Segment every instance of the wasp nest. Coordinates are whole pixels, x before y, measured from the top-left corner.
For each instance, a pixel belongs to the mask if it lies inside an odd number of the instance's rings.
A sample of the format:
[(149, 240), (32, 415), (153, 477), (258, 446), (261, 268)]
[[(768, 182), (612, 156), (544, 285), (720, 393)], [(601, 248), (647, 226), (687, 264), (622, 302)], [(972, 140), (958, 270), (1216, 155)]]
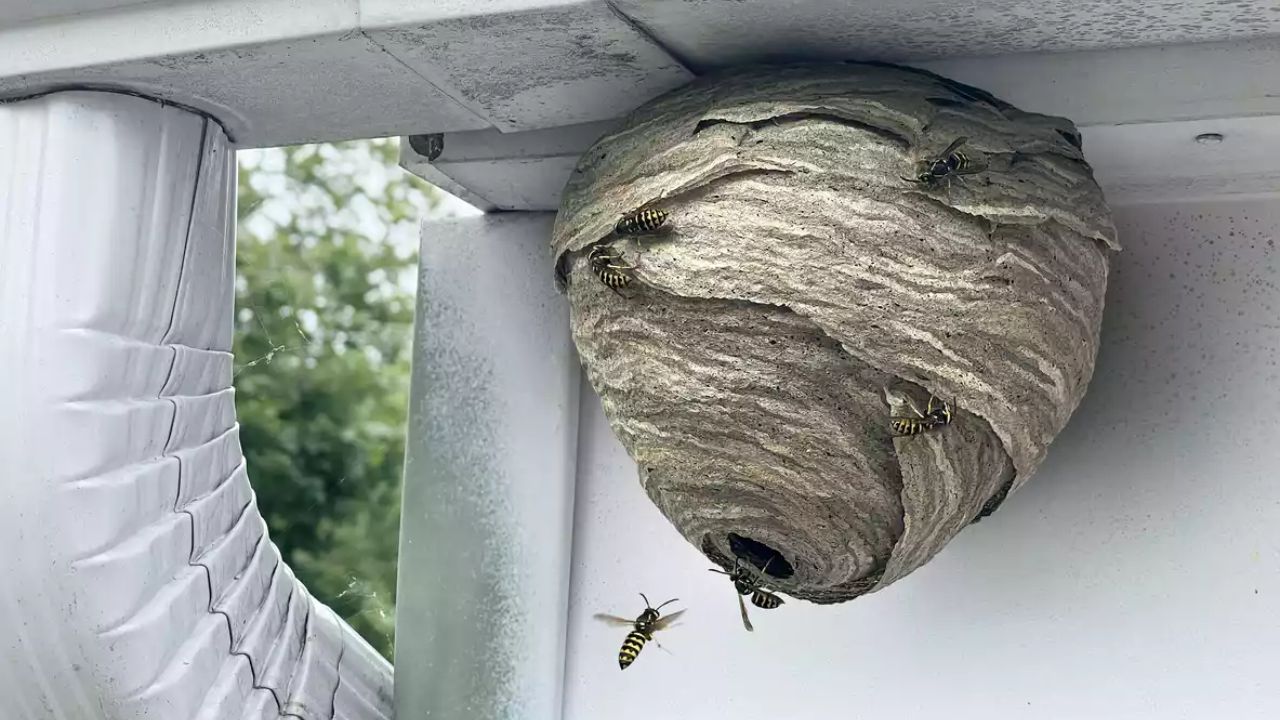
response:
[(558, 277), (568, 285), (574, 339), (613, 429), (637, 464), (646, 493), (689, 541), (725, 568), (740, 558), (766, 570), (770, 587), (817, 603), (841, 602), (885, 586), (924, 564), (955, 535), (1030, 478), (1085, 393), (1096, 356), (1110, 253), (1117, 249), (1107, 206), (1082, 155), (1079, 132), (1065, 119), (1022, 112), (986, 92), (921, 71), (874, 63), (752, 69), (700, 80), (639, 108), (622, 129), (598, 142), (581, 160), (565, 191), (552, 239)]

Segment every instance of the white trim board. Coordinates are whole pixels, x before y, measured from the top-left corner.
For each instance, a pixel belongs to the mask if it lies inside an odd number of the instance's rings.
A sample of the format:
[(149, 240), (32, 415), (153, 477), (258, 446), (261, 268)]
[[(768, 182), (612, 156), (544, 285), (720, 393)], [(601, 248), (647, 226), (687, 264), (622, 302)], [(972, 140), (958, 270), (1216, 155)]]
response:
[[(1185, 121), (1081, 126), (1085, 154), (1112, 205), (1243, 196), (1272, 196), (1280, 193), (1280, 115), (1271, 116), (1212, 118)], [(532, 134), (501, 135), (491, 132), (448, 134), (439, 139), (444, 150), (431, 162), (408, 142), (402, 142), (401, 166), (484, 210), (557, 210), (561, 192), (581, 154), (618, 122), (583, 125)], [(1196, 142), (1196, 136), (1206, 133), (1222, 134), (1223, 142), (1208, 145)]]

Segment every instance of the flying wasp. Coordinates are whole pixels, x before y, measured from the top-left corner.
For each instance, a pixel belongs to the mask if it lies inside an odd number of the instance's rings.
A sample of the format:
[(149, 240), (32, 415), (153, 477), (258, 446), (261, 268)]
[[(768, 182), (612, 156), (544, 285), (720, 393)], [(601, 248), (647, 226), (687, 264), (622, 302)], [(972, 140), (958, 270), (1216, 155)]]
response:
[(619, 235), (636, 235), (655, 231), (665, 224), (669, 216), (667, 211), (652, 209), (645, 209), (629, 213), (618, 220), (615, 226), (615, 232)]
[(909, 397), (905, 398), (907, 404), (918, 417), (894, 417), (890, 419), (890, 428), (895, 436), (914, 436), (950, 424), (952, 417), (951, 410), (947, 403), (931, 395), (925, 412), (921, 413)]
[(749, 631), (754, 630), (749, 618), (743, 596), (750, 595), (752, 604), (761, 609), (775, 609), (785, 602), (779, 595), (768, 591), (763, 588), (763, 574), (767, 571), (770, 560), (758, 574), (739, 558), (733, 572), (729, 572), (716, 568), (709, 569), (711, 571), (730, 576), (737, 593), (741, 616), (745, 629)]
[(596, 614), (594, 618), (613, 626), (632, 628), (624, 640), (618, 655), (619, 668), (624, 670), (633, 663), (647, 642), (653, 639), (655, 633), (668, 627), (686, 611), (677, 611), (664, 617), (660, 616), (660, 609), (666, 605), (678, 600), (673, 598), (653, 608), (644, 593), (640, 594), (647, 608), (633, 620), (607, 614)]
[(987, 164), (973, 161), (960, 149), (967, 141), (967, 137), (962, 136), (957, 138), (940, 153), (921, 162), (917, 175), (913, 178), (902, 178), (906, 180), (913, 181), (930, 188), (945, 184), (949, 187), (952, 178), (979, 173), (987, 170)]
[(599, 279), (606, 286), (622, 297), (619, 288), (628, 286), (634, 279), (633, 271), (638, 267), (632, 264), (627, 264), (621, 251), (606, 245), (598, 245), (591, 250), (588, 257), (590, 269)]

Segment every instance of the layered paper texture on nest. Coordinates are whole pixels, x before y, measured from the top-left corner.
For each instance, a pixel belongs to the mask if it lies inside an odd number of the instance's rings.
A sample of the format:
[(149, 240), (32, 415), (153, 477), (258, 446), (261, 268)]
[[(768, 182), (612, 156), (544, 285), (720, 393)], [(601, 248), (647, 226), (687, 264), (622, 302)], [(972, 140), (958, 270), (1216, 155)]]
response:
[[(753, 69), (702, 79), (636, 110), (623, 129), (599, 141), (583, 158), (568, 184), (553, 235), (553, 255), (567, 277), (575, 342), (614, 431), (636, 462), (647, 494), (688, 540), (725, 568), (734, 563), (729, 534), (752, 539), (781, 555), (790, 573), (770, 567), (770, 587), (814, 602), (840, 602), (891, 583), (928, 561), (959, 531), (1030, 478), (1085, 393), (1096, 356), (1110, 254), (1118, 249), (1107, 206), (1082, 154), (1078, 130), (1067, 120), (1020, 111), (980, 90), (916, 70), (866, 63)], [(921, 162), (963, 135), (962, 152), (988, 170), (933, 189), (912, 181)], [(892, 438), (888, 418), (908, 414), (907, 398), (923, 409), (931, 394), (951, 402), (953, 424), (915, 437)], [(611, 244), (637, 265), (631, 285), (617, 294), (593, 277), (586, 255), (597, 243)], [(644, 207), (665, 210), (670, 218), (658, 233), (625, 239), (612, 233), (619, 216)]]

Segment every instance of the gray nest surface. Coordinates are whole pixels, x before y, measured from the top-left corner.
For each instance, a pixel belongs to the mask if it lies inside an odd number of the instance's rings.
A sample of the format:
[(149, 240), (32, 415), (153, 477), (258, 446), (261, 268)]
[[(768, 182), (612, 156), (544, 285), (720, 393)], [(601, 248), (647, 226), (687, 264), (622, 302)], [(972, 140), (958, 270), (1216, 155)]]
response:
[[(1107, 206), (1083, 156), (1077, 128), (1065, 119), (1022, 112), (982, 91), (925, 72), (871, 63), (758, 68), (702, 79), (645, 105), (583, 156), (566, 189), (551, 241), (559, 274), (566, 279), (574, 339), (614, 431), (637, 464), (646, 493), (689, 541), (725, 568), (740, 556), (759, 566), (770, 556), (769, 586), (820, 603), (844, 601), (885, 586), (925, 563), (957, 533), (1030, 478), (1085, 393), (1097, 351), (1110, 253), (1118, 249)], [(925, 408), (931, 394), (951, 404), (953, 422), (913, 437), (894, 437), (888, 419)], [(927, 162), (959, 137), (973, 175), (931, 183), (914, 180)], [(631, 283), (615, 291), (594, 276), (588, 254), (601, 246), (620, 254)], [(669, 213), (661, 229), (632, 237), (613, 232), (619, 217), (642, 208)]]

